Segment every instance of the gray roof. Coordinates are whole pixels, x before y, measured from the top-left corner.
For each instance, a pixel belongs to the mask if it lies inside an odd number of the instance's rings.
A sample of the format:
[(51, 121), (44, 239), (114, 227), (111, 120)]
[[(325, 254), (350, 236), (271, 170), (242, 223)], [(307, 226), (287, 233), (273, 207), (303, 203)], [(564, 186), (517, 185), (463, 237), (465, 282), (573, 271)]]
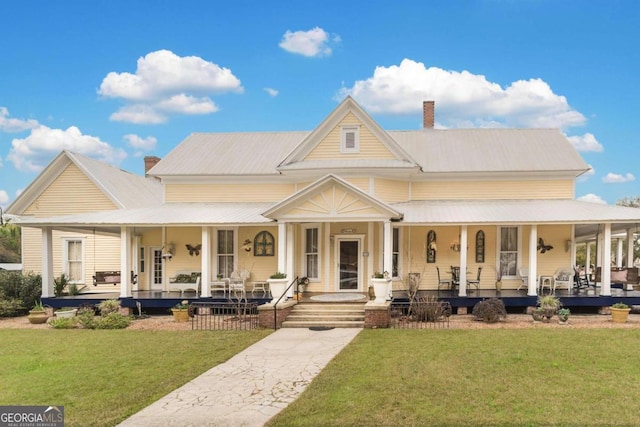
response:
[[(413, 131), (388, 131), (389, 135), (399, 144), (426, 173), (531, 172), (556, 172), (576, 176), (590, 168), (561, 132), (555, 129), (453, 129), (441, 130), (425, 129)], [(295, 162), (278, 168), (283, 159), (310, 133), (303, 132), (196, 133), (189, 136), (154, 167), (149, 173), (157, 176), (254, 175), (271, 175), (287, 170), (363, 168), (382, 167), (404, 169), (415, 167), (410, 161), (368, 160), (319, 160)]]
[(267, 132), (217, 133), (195, 133), (190, 135), (148, 172), (153, 175), (162, 176), (240, 175), (253, 175), (278, 174), (276, 168), (284, 156), (295, 147), (309, 132)]

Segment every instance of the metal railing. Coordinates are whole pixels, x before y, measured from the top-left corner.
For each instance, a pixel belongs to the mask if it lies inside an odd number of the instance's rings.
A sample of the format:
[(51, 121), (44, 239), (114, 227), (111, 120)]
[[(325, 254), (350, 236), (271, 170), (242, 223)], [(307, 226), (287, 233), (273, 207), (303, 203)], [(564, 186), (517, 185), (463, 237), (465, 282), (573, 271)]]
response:
[(281, 301), (284, 296), (285, 298), (289, 290), (294, 284), (296, 285), (295, 290), (295, 296), (297, 301), (299, 297), (299, 287), (300, 283), (299, 278), (297, 275), (294, 280), (290, 283), (281, 296), (275, 301), (273, 305), (274, 313), (274, 330), (278, 330), (277, 317), (277, 304)]
[(191, 318), (192, 326), (192, 330), (253, 330), (258, 329), (258, 304), (254, 302), (249, 302), (241, 298), (238, 302), (194, 302), (189, 305), (189, 314)]
[(419, 300), (411, 302), (392, 302), (391, 307), (391, 315), (390, 328), (403, 329), (449, 328), (450, 325), (449, 320), (452, 313), (452, 308), (450, 303), (445, 301), (424, 301)]

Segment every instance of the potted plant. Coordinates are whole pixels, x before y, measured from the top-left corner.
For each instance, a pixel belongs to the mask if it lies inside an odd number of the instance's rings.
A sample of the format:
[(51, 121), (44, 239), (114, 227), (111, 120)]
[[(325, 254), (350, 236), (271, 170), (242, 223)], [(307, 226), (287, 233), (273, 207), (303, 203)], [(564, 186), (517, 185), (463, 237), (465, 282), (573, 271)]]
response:
[(612, 305), (611, 308), (612, 321), (616, 323), (624, 323), (627, 321), (629, 313), (631, 309), (626, 303), (619, 302)]
[(188, 300), (183, 300), (177, 304), (171, 309), (175, 322), (187, 322), (189, 319), (189, 314), (188, 312), (189, 304)]
[(30, 311), (27, 317), (30, 323), (35, 324), (39, 324), (46, 323), (49, 317), (41, 301), (38, 301)]
[(557, 312), (558, 317), (560, 325), (561, 324), (567, 324), (570, 313), (570, 309), (566, 308), (560, 308)]
[(287, 287), (287, 277), (286, 273), (277, 272), (272, 274), (267, 281), (269, 283), (269, 287), (272, 297), (272, 303), (276, 303), (285, 292)]
[(545, 313), (543, 308), (541, 307), (535, 307), (531, 313), (532, 315), (533, 321), (536, 322), (543, 321), (545, 318)]
[(58, 308), (54, 313), (56, 318), (71, 318), (75, 316), (78, 310), (77, 308), (69, 307), (61, 307), (63, 308)]
[(538, 302), (539, 307), (543, 309), (546, 320), (548, 322), (562, 305), (560, 299), (552, 295), (546, 295), (539, 297)]
[(495, 288), (497, 292), (500, 292), (502, 287), (502, 281), (501, 281), (503, 274), (503, 272), (501, 268), (497, 268), (499, 269), (496, 269), (496, 277)]
[(371, 282), (374, 289), (375, 298), (374, 302), (380, 304), (384, 303), (386, 301), (388, 294), (388, 287), (390, 280), (387, 272), (381, 273), (376, 271), (371, 278)]

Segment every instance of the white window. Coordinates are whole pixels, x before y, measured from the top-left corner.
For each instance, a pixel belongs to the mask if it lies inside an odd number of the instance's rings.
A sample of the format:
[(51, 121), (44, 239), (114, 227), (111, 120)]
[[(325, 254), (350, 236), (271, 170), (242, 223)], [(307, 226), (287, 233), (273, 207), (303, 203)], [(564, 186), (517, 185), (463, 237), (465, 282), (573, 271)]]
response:
[(217, 274), (226, 278), (230, 277), (234, 269), (234, 230), (218, 230), (217, 233)]
[(69, 279), (70, 283), (84, 283), (83, 243), (81, 239), (76, 240), (72, 239), (64, 239), (63, 256), (63, 271)]
[(499, 227), (499, 267), (503, 277), (516, 277), (518, 271), (520, 239), (519, 236), (519, 227)]
[(305, 275), (310, 279), (319, 279), (319, 229), (316, 227), (310, 227), (305, 229), (304, 237), (305, 239), (304, 245)]
[(401, 264), (400, 253), (400, 228), (393, 228), (392, 231), (393, 238), (392, 245), (392, 277), (396, 278), (400, 277), (401, 273), (399, 269)]
[(355, 125), (349, 125), (347, 126), (341, 126), (341, 153), (359, 153), (359, 126)]

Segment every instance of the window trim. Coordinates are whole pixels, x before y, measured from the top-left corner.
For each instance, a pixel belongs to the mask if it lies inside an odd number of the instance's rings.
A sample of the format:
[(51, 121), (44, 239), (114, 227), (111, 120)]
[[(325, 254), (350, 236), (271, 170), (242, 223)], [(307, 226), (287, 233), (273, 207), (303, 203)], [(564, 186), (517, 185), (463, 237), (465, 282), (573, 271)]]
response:
[[(304, 273), (310, 281), (319, 282), (320, 280), (322, 269), (322, 243), (321, 224), (317, 223), (311, 224), (306, 224), (301, 227), (303, 232), (302, 235), (302, 241), (303, 255), (302, 260)], [(307, 255), (312, 253), (306, 253), (307, 243), (307, 230), (316, 228), (317, 232), (317, 252), (315, 253), (317, 257), (317, 269), (318, 277), (312, 277), (308, 275), (307, 266)]]
[[(360, 153), (360, 140), (359, 133), (360, 125), (344, 125), (339, 129), (341, 130), (340, 137), (340, 152), (349, 154), (350, 153)], [(347, 134), (352, 133), (354, 134), (354, 147), (352, 148), (347, 147)]]
[(498, 226), (496, 236), (496, 267), (499, 268), (500, 266), (501, 242), (502, 238), (501, 231), (504, 228), (515, 228), (517, 235), (516, 262), (516, 269), (514, 275), (503, 275), (502, 278), (505, 279), (518, 279), (518, 273), (519, 269), (522, 265), (522, 226), (504, 226)]
[[(220, 260), (220, 256), (231, 256), (232, 260), (231, 273), (237, 268), (236, 265), (238, 258), (238, 240), (238, 232), (237, 228), (233, 227), (226, 227), (224, 228), (216, 228), (215, 233), (215, 258), (216, 262), (215, 271), (216, 276), (220, 274), (221, 268)], [(219, 243), (219, 231), (231, 231), (233, 234), (232, 239), (233, 249), (231, 253), (229, 254), (226, 253), (222, 254), (218, 251)]]
[(76, 280), (69, 280), (69, 283), (76, 284), (85, 284), (85, 269), (86, 265), (85, 260), (85, 238), (79, 237), (66, 237), (62, 239), (62, 273), (69, 277), (69, 242), (79, 242), (81, 246), (80, 257), (79, 261), (81, 266), (80, 270), (81, 272), (80, 279)]

